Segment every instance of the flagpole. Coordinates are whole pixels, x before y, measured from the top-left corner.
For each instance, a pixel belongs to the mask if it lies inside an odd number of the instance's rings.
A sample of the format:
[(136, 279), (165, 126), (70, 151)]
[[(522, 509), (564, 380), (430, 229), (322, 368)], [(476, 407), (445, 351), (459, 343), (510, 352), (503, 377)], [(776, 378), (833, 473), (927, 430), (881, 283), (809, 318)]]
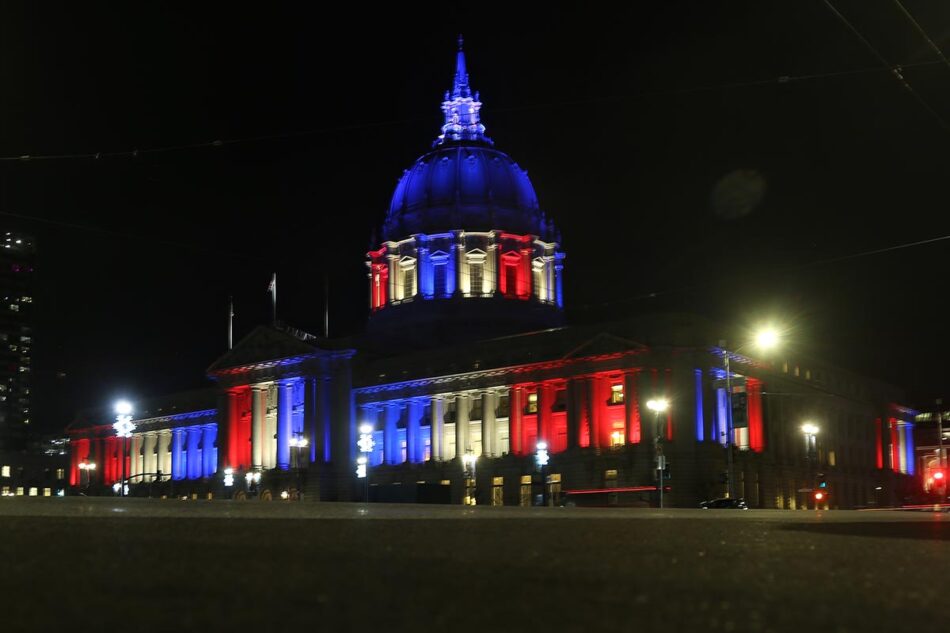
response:
[(233, 347), (233, 319), (234, 315), (233, 306), (233, 297), (229, 295), (229, 308), (228, 331), (228, 350), (231, 350)]
[(276, 271), (272, 276), (270, 287), (272, 298), (272, 325), (276, 325), (277, 321), (277, 312), (276, 308), (277, 296), (277, 284)]
[(328, 285), (328, 275), (325, 268), (324, 275), (324, 337), (328, 339), (329, 317), (329, 309), (328, 298), (329, 294)]

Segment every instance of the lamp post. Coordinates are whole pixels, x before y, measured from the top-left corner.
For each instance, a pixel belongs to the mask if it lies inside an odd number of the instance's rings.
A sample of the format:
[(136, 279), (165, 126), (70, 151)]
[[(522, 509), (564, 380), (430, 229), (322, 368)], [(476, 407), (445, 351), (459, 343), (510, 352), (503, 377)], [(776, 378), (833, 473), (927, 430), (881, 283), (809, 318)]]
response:
[(547, 484), (545, 475), (546, 473), (545, 469), (550, 459), (547, 442), (543, 440), (539, 440), (536, 445), (536, 450), (535, 461), (541, 473), (542, 495), (542, 505), (546, 507), (547, 505)]
[(122, 471), (121, 475), (122, 479), (119, 488), (120, 496), (126, 496), (128, 491), (127, 478), (127, 466), (128, 440), (131, 436), (136, 426), (132, 422), (132, 414), (133, 408), (131, 403), (126, 400), (120, 400), (115, 403), (114, 409), (116, 416), (116, 420), (113, 426), (118, 438), (122, 438)]
[(665, 467), (665, 458), (661, 436), (661, 431), (659, 422), (660, 414), (668, 410), (669, 406), (669, 401), (663, 397), (658, 399), (652, 399), (647, 402), (647, 407), (654, 412), (654, 445), (656, 465), (656, 469), (658, 474), (659, 508), (663, 509), (663, 475)]
[[(88, 488), (91, 484), (92, 471), (96, 469), (96, 462), (90, 462), (85, 459), (77, 466), (81, 472), (81, 479), (80, 483), (82, 488)], [(85, 478), (85, 483), (81, 480)]]
[(302, 498), (302, 494), (300, 482), (300, 454), (301, 450), (307, 447), (309, 443), (306, 437), (301, 433), (295, 433), (290, 441), (292, 462), (291, 466), (294, 472), (297, 499)]
[(477, 489), (476, 474), (476, 466), (477, 458), (472, 449), (468, 449), (462, 457), (466, 481), (466, 504), (471, 505), (477, 505), (475, 494)]
[[(806, 422), (800, 427), (805, 437), (805, 450), (806, 468), (812, 483), (813, 492), (815, 488), (815, 471), (817, 467), (817, 435), (819, 431), (819, 427), (812, 422)], [(815, 509), (818, 510), (818, 502), (822, 499), (816, 495), (815, 498)], [(815, 460), (811, 461), (812, 454), (815, 454)]]
[[(726, 348), (726, 341), (722, 339), (719, 343), (723, 356), (726, 384), (726, 436), (724, 445), (727, 452), (727, 497), (731, 498), (735, 497), (734, 484), (734, 467), (733, 448), (734, 440), (732, 400), (732, 390), (730, 360), (730, 353)], [(767, 350), (776, 347), (779, 342), (779, 334), (775, 329), (769, 327), (758, 330), (753, 342), (739, 346), (732, 352), (737, 354), (751, 344), (763, 350)]]
[(374, 450), (375, 444), (373, 437), (373, 426), (368, 423), (363, 423), (358, 427), (359, 435), (359, 439), (357, 443), (360, 454), (356, 461), (357, 465), (356, 472), (357, 478), (364, 479), (365, 500), (368, 504), (369, 498), (369, 480), (368, 475), (369, 455)]

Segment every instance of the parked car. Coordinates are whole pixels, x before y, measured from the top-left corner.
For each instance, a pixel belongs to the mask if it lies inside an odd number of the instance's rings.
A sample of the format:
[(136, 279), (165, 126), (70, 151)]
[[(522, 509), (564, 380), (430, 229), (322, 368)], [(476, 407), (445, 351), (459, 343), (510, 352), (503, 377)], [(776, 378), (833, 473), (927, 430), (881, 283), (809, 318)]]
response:
[(735, 509), (746, 510), (749, 508), (743, 498), (720, 498), (702, 502), (699, 507), (702, 509)]

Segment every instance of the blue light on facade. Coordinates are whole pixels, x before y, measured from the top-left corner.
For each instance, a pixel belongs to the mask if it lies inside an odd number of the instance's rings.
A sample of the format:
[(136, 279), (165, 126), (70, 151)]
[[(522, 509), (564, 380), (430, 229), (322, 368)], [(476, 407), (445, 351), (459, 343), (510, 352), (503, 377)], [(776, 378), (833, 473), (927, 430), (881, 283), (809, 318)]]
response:
[(717, 441), (724, 446), (726, 446), (728, 437), (727, 435), (728, 427), (726, 388), (716, 388), (717, 406), (717, 429), (718, 433)]
[(705, 438), (705, 434), (703, 408), (703, 373), (701, 369), (694, 369), (695, 380), (696, 434), (696, 440), (702, 442)]
[(906, 452), (906, 470), (908, 475), (915, 475), (916, 469), (915, 461), (914, 440), (913, 432), (915, 424), (907, 422), (905, 425), (904, 429), (906, 441), (905, 440)]

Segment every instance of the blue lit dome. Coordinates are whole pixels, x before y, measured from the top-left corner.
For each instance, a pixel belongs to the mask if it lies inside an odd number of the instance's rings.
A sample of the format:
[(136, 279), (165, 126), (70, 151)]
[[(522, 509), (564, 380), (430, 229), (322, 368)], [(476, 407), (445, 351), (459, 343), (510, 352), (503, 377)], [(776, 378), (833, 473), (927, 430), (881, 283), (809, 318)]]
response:
[(537, 197), (527, 174), (507, 155), (483, 143), (462, 140), (442, 142), (432, 151), (419, 158), (402, 176), (395, 190), (382, 231), (383, 240), (398, 240), (412, 234), (438, 232), (457, 227), (472, 231), (484, 231), (502, 227), (511, 232), (537, 235), (543, 239), (555, 239), (552, 226), (539, 208)]

